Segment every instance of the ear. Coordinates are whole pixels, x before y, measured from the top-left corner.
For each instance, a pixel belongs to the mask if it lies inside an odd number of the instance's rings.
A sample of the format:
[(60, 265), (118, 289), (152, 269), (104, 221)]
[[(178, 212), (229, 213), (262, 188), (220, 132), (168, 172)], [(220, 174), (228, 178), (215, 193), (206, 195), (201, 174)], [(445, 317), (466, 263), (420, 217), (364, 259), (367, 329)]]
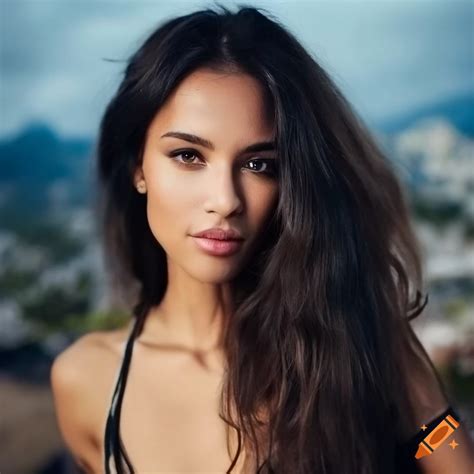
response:
[(143, 171), (141, 167), (138, 167), (135, 171), (133, 175), (133, 182), (135, 186), (136, 186), (139, 181), (144, 180), (144, 176)]

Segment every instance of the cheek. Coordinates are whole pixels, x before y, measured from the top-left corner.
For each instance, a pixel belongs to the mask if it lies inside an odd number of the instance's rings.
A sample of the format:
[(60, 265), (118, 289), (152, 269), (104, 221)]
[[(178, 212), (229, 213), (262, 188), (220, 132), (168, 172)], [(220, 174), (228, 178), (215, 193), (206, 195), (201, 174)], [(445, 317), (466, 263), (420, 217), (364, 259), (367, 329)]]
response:
[[(151, 230), (156, 239), (166, 250), (171, 249), (182, 241), (191, 230), (189, 227), (191, 220), (192, 204), (197, 200), (193, 198), (193, 194), (191, 189), (183, 184), (183, 180), (174, 179), (173, 175), (169, 173), (163, 174), (156, 173), (153, 177), (147, 179), (147, 216)], [(160, 177), (166, 175), (166, 180)]]
[(250, 224), (254, 233), (259, 233), (265, 224), (272, 215), (275, 210), (278, 194), (278, 188), (276, 184), (269, 184), (268, 186), (255, 190), (249, 198), (248, 203), (248, 209)]

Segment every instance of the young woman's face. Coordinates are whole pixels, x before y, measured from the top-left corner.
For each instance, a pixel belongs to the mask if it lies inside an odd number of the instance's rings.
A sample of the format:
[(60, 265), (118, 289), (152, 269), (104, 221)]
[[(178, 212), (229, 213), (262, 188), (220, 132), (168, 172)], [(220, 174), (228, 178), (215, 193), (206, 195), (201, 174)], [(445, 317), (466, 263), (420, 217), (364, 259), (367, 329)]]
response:
[[(272, 146), (261, 147), (259, 151), (244, 151), (247, 147), (264, 142), (274, 142), (273, 125), (267, 115), (263, 95), (258, 82), (250, 76), (241, 74), (222, 75), (205, 69), (198, 69), (184, 79), (157, 114), (148, 128), (144, 152), (142, 169), (137, 171), (134, 181), (145, 180), (147, 195), (147, 215), (152, 233), (167, 253), (168, 265), (176, 265), (198, 280), (210, 283), (224, 282), (234, 278), (251, 256), (259, 235), (274, 211), (278, 192), (277, 152)], [(202, 249), (193, 234), (214, 227), (238, 229), (244, 239), (235, 253), (224, 255), (213, 255)], [(209, 142), (209, 147), (174, 136), (163, 136), (172, 132), (191, 134)]]

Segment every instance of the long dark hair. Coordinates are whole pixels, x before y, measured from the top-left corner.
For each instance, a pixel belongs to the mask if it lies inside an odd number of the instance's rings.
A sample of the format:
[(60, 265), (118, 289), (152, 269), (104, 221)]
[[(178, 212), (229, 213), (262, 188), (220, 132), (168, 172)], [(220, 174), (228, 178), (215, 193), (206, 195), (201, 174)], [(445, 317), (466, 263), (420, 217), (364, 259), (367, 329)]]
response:
[[(220, 5), (210, 8), (167, 20), (152, 32), (128, 61), (121, 84), (106, 109), (100, 126), (97, 153), (100, 225), (109, 268), (125, 299), (133, 303), (137, 337), (150, 308), (160, 303), (167, 286), (166, 253), (153, 236), (146, 218), (146, 198), (133, 187), (132, 174), (141, 161), (146, 132), (153, 117), (179, 82), (198, 67), (207, 67), (219, 72), (245, 72), (260, 81), (274, 116), (279, 167), (279, 201), (253, 260), (233, 281), (237, 305), (225, 329), (224, 340), (227, 368), (221, 399), (222, 418), (238, 432), (239, 449), (228, 471), (232, 471), (243, 444), (256, 453), (260, 472), (346, 474), (392, 473), (394, 447), (413, 416), (405, 370), (417, 351), (433, 367), (409, 323), (425, 308), (419, 244), (411, 226), (408, 201), (387, 158), (352, 107), (320, 65), (285, 27), (260, 8), (240, 5), (235, 13)], [(119, 432), (120, 402), (107, 427), (115, 444), (105, 447), (113, 456), (119, 472), (123, 472), (122, 454), (131, 470), (132, 466), (122, 449)], [(124, 365), (128, 368), (131, 351), (126, 352)], [(121, 383), (118, 395), (121, 402), (125, 385)]]

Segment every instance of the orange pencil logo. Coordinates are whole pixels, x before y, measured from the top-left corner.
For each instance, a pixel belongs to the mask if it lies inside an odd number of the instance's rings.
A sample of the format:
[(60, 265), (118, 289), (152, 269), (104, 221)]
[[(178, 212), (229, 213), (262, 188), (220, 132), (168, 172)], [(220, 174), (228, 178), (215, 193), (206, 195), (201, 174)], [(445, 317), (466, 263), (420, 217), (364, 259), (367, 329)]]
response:
[(415, 458), (418, 459), (423, 457), (429, 455), (445, 441), (456, 429), (459, 425), (459, 422), (454, 419), (451, 415), (447, 415), (419, 444), (418, 449), (415, 455)]

